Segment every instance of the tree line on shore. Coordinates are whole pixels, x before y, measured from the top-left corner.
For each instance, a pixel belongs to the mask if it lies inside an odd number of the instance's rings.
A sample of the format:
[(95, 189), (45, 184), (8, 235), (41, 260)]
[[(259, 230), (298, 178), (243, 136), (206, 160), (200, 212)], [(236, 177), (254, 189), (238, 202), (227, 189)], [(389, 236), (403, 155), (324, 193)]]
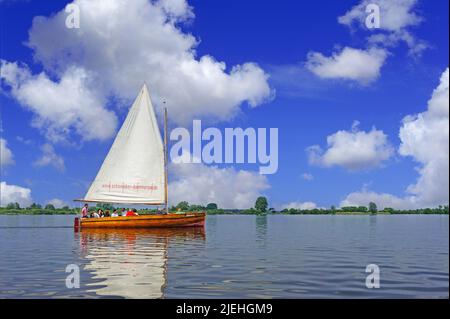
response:
[(64, 206), (60, 208), (56, 208), (53, 204), (47, 204), (43, 206), (39, 204), (34, 203), (27, 207), (21, 207), (19, 203), (15, 202), (16, 203), (10, 203), (4, 207), (0, 207), (0, 214), (17, 215), (21, 214), (30, 215), (49, 215), (64, 214), (68, 215), (73, 214), (78, 214), (80, 210), (79, 208)]
[[(209, 203), (206, 205), (190, 204), (186, 201), (182, 201), (175, 205), (170, 207), (169, 212), (201, 211), (205, 211), (209, 214), (232, 214), (255, 215), (278, 214), (299, 215), (306, 214), (315, 215), (358, 214), (362, 215), (369, 214), (449, 214), (449, 206), (447, 205), (429, 208), (402, 210), (387, 207), (379, 211), (375, 202), (371, 202), (366, 206), (349, 206), (337, 208), (333, 206), (326, 208), (301, 209), (297, 208), (285, 208), (281, 210), (276, 210), (273, 208), (269, 208), (267, 197), (261, 196), (256, 199), (254, 207), (246, 209), (231, 209), (219, 208), (216, 203)], [(80, 207), (72, 207), (66, 206), (58, 208), (51, 204), (43, 206), (39, 204), (35, 203), (25, 208), (21, 207), (18, 203), (10, 203), (5, 207), (0, 207), (0, 214), (18, 215), (18, 214), (41, 215), (68, 214), (79, 214)], [(89, 208), (90, 212), (99, 209), (113, 211), (116, 207), (111, 204), (97, 204)], [(152, 209), (145, 208), (138, 210), (139, 214), (149, 214), (158, 212), (158, 208)]]

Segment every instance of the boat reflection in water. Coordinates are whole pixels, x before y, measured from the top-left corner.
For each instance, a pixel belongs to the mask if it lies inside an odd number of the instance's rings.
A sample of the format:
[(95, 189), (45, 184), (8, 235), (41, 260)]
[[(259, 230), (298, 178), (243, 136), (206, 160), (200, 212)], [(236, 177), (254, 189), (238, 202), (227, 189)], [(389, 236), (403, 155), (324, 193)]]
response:
[(87, 284), (89, 291), (95, 293), (100, 296), (132, 298), (163, 298), (166, 281), (168, 258), (168, 249), (172, 243), (185, 240), (205, 240), (205, 232), (203, 227), (189, 227), (185, 228), (124, 229), (82, 229), (78, 235), (80, 240), (82, 256), (86, 261), (85, 270), (91, 272), (94, 283)]

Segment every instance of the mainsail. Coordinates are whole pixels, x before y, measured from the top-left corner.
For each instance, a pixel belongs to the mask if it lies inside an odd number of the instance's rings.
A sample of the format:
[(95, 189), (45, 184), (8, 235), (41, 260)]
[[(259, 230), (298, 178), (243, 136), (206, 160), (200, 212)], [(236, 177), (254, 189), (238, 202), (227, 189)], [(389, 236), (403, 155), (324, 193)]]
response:
[(164, 204), (166, 199), (165, 190), (165, 172), (164, 147), (154, 111), (146, 85), (144, 84), (128, 113), (127, 117), (116, 137), (113, 144), (88, 192), (82, 201), (88, 201), (110, 203), (151, 204)]

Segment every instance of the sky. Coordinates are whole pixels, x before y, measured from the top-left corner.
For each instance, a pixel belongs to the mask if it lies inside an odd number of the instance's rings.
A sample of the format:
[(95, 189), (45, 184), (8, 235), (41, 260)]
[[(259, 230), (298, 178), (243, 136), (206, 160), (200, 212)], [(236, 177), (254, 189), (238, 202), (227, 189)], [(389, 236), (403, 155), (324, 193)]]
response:
[[(169, 164), (169, 197), (173, 205), (182, 200), (200, 204), (215, 202), (225, 208), (249, 208), (258, 196), (266, 196), (271, 207), (279, 209), (361, 205), (374, 201), (380, 207), (409, 208), (432, 207), (449, 203), (449, 111), (448, 86), (449, 34), (448, 1), (444, 0), (265, 1), (135, 0), (74, 0), (80, 11), (79, 28), (68, 28), (66, 7), (71, 1), (2, 0), (0, 4), (1, 59), (0, 80), (1, 131), (0, 148), (1, 170), (0, 206), (17, 201), (24, 207), (33, 203), (76, 206), (72, 199), (83, 197), (102, 163), (127, 112), (143, 83), (147, 83), (159, 120), (164, 100), (169, 112), (169, 130), (179, 127), (191, 128), (193, 119), (202, 120), (203, 127), (232, 128), (278, 128), (278, 169), (275, 174), (260, 175), (258, 164)], [(375, 4), (379, 10), (379, 25), (366, 25), (366, 6)]]

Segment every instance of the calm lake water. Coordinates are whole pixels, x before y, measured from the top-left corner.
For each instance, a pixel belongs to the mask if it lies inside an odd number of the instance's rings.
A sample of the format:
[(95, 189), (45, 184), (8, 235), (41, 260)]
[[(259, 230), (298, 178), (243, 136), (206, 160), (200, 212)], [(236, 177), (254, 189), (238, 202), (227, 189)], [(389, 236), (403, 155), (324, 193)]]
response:
[[(208, 216), (205, 229), (116, 230), (85, 230), (75, 234), (72, 227), (74, 216), (0, 216), (0, 298), (44, 298), (79, 297), (106, 298), (314, 298), (449, 298), (449, 216), (428, 215), (382, 216), (306, 216)], [(380, 269), (380, 289), (365, 288), (367, 264), (377, 264)], [(78, 265), (80, 272), (80, 288), (68, 289), (66, 285), (66, 267), (70, 264)]]

